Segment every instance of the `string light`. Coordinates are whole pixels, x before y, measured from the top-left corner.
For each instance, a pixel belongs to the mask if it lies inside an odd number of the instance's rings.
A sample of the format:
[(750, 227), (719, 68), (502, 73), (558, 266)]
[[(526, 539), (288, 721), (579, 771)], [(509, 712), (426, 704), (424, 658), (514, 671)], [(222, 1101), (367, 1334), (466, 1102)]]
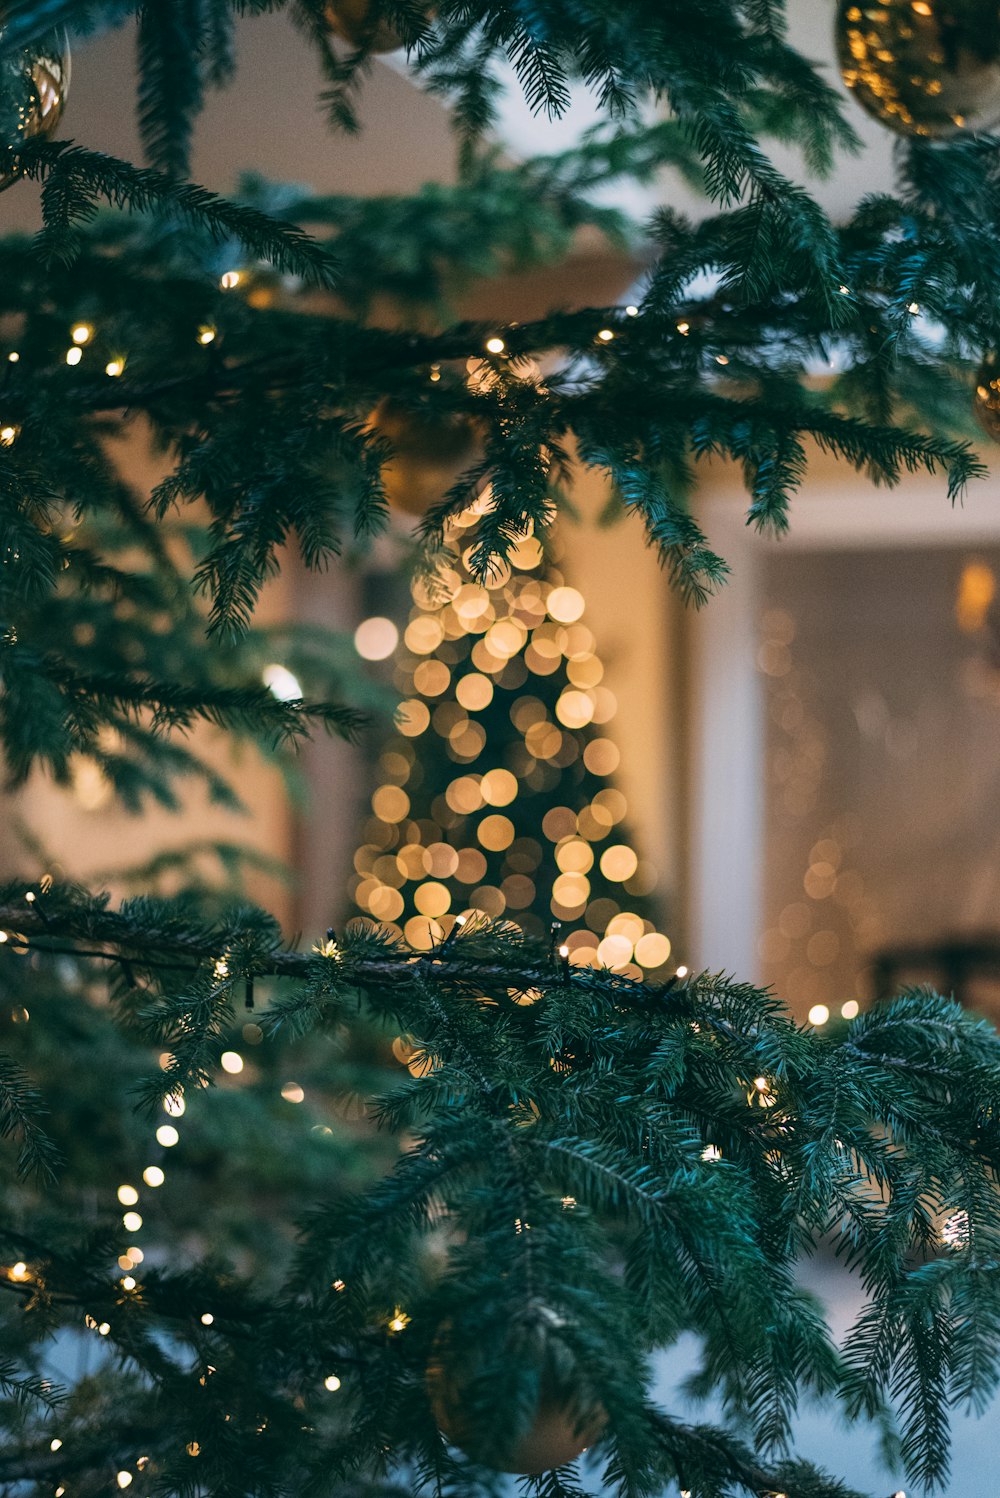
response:
[(143, 1225), (143, 1219), (140, 1213), (134, 1211), (130, 1211), (123, 1214), (122, 1222), (126, 1230), (130, 1233), (139, 1232)]
[(105, 367), (105, 372), (107, 376), (114, 378), (122, 375), (125, 367), (125, 360), (119, 356), (108, 361)]
[(241, 280), (241, 273), (237, 270), (229, 270), (220, 277), (220, 289), (227, 290), (233, 289), (239, 285)]
[(18, 1261), (12, 1267), (9, 1273), (10, 1279), (16, 1281), (22, 1281), (28, 1278), (28, 1265), (22, 1261)]
[(110, 1324), (105, 1321), (99, 1324), (97, 1328), (98, 1334), (104, 1337), (109, 1335), (111, 1330)]
[(131, 1275), (126, 1275), (121, 1281), (122, 1286), (125, 1291), (130, 1292), (136, 1290), (137, 1282)]
[(152, 1188), (157, 1188), (163, 1185), (165, 1178), (164, 1171), (158, 1166), (152, 1165), (145, 1168), (143, 1172), (143, 1179), (146, 1185)]
[(686, 321), (681, 321), (676, 324), (676, 331), (683, 336), (687, 336), (690, 330), (690, 324)]
[(201, 1315), (200, 1320), (203, 1325), (207, 1327), (213, 1325), (215, 1319), (213, 1313), (207, 1312)]
[(93, 327), (86, 323), (77, 323), (71, 330), (71, 337), (74, 344), (79, 345), (85, 345), (90, 341), (93, 335)]
[(135, 1187), (126, 1184), (119, 1187), (117, 1193), (118, 1200), (122, 1205), (129, 1206), (133, 1206), (137, 1204), (139, 1200), (139, 1192)]
[(844, 1019), (848, 1020), (852, 1020), (858, 1015), (860, 1007), (857, 1000), (848, 1000), (841, 1006), (841, 1014)]
[(19, 428), (13, 425), (5, 425), (0, 428), (0, 446), (9, 447), (13, 445), (17, 438), (19, 432)]
[(498, 336), (493, 336), (486, 341), (485, 347), (488, 352), (495, 355), (501, 354), (505, 351), (506, 345), (504, 340)]
[(602, 328), (597, 335), (598, 340), (605, 343), (613, 340), (615, 336), (614, 330), (607, 328)]
[(811, 1007), (808, 1013), (808, 1017), (809, 1023), (815, 1027), (821, 1027), (827, 1023), (830, 1017), (828, 1005), (823, 1004), (816, 1004)]
[(20, 354), (16, 351), (12, 351), (7, 355), (8, 362), (13, 364), (19, 362)]
[(197, 340), (201, 345), (206, 346), (210, 344), (215, 340), (216, 334), (216, 330), (213, 326), (203, 325), (198, 330)]
[(155, 1135), (157, 1141), (163, 1148), (170, 1148), (175, 1146), (179, 1141), (180, 1136), (176, 1128), (170, 1125), (163, 1125), (157, 1128)]
[(683, 965), (677, 968), (675, 975), (678, 979), (682, 979), (688, 975), (689, 969)]
[(410, 1324), (411, 1318), (403, 1309), (397, 1306), (392, 1317), (388, 1323), (388, 1330), (393, 1334), (401, 1333)]
[(220, 1058), (220, 1063), (224, 1071), (232, 1075), (237, 1075), (243, 1071), (244, 1067), (244, 1059), (239, 1053), (232, 1051), (224, 1051)]
[(79, 364), (83, 357), (83, 351), (81, 347), (74, 345), (67, 350), (65, 356), (65, 363), (69, 366), (75, 366)]
[(341, 1379), (335, 1375), (331, 1374), (324, 1379), (324, 1387), (330, 1392), (337, 1392), (341, 1387)]
[(630, 317), (635, 317), (639, 315), (639, 307), (633, 304), (630, 304), (625, 307), (625, 314)]
[(62, 1440), (58, 1438), (53, 1438), (50, 1442), (50, 1451), (55, 1452), (61, 1449), (63, 1444)]

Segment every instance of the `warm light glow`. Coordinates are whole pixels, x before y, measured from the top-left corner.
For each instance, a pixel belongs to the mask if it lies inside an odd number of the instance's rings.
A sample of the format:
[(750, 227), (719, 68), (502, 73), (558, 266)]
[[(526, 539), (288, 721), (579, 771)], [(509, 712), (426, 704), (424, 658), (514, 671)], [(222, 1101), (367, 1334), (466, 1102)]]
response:
[(584, 611), (585, 601), (581, 593), (576, 589), (566, 586), (561, 586), (552, 589), (546, 601), (546, 609), (551, 618), (562, 624), (570, 624), (580, 619)]
[(386, 659), (392, 654), (398, 644), (399, 634), (396, 626), (390, 619), (380, 616), (373, 616), (363, 621), (357, 628), (354, 635), (355, 648), (363, 659), (373, 661)]
[(559, 946), (559, 956), (565, 959), (569, 957), (570, 948), (565, 943)]
[(72, 328), (71, 333), (71, 337), (74, 344), (79, 345), (84, 345), (88, 343), (93, 335), (93, 329), (91, 325), (84, 323), (79, 323)]
[(704, 1147), (701, 1153), (701, 1159), (706, 1162), (713, 1163), (717, 1162), (722, 1159), (722, 1152), (720, 1148), (712, 1143)]
[(156, 1136), (157, 1141), (162, 1147), (167, 1148), (175, 1146), (179, 1141), (179, 1132), (171, 1125), (163, 1125), (156, 1129)]
[(74, 346), (68, 349), (65, 356), (65, 361), (68, 366), (76, 366), (81, 362), (83, 355), (82, 347)]
[(299, 1104), (303, 1102), (305, 1098), (305, 1093), (302, 1087), (296, 1082), (286, 1082), (281, 1089), (281, 1095), (284, 1100), (295, 1104)]
[(238, 1053), (234, 1051), (227, 1051), (222, 1053), (220, 1061), (223, 1070), (232, 1075), (237, 1075), (243, 1071), (244, 1067), (244, 1061), (242, 1056)]
[(272, 663), (265, 667), (262, 673), (262, 681), (276, 699), (283, 702), (303, 700), (302, 687), (297, 677), (284, 666), (278, 663)]
[(13, 363), (19, 362), (20, 356), (18, 352), (13, 351), (8, 354), (8, 362)]
[(676, 969), (676, 977), (681, 979), (687, 976), (689, 970), (687, 967), (682, 965)]
[[(164, 1098), (162, 1106), (164, 1111), (171, 1117), (182, 1117), (186, 1110), (186, 1105), (183, 1096), (178, 1092), (170, 1094)], [(216, 976), (219, 976), (218, 970), (219, 964), (217, 964)]]
[(810, 1024), (816, 1027), (820, 1027), (826, 1024), (829, 1019), (829, 1010), (827, 1006), (823, 1004), (818, 1004), (811, 1007), (808, 1013), (808, 1019)]
[(241, 273), (237, 270), (229, 270), (222, 275), (220, 279), (220, 287), (225, 290), (232, 289), (239, 285), (241, 278)]
[(770, 1087), (768, 1079), (763, 1076), (759, 1076), (754, 1079), (754, 1086), (756, 1090), (763, 1093), (768, 1091)]
[(130, 1233), (138, 1232), (142, 1228), (143, 1222), (142, 1216), (137, 1212), (131, 1211), (124, 1214), (122, 1219), (125, 1229)]
[(625, 312), (627, 316), (634, 317), (639, 315), (639, 307), (633, 304), (625, 306)]
[(676, 324), (677, 331), (683, 336), (687, 336), (690, 330), (690, 324), (686, 321), (681, 321)]
[(127, 1489), (133, 1481), (133, 1474), (124, 1470), (117, 1472), (117, 1483), (120, 1489)]
[(396, 1334), (401, 1332), (409, 1325), (411, 1318), (403, 1309), (397, 1306), (391, 1319), (388, 1324), (388, 1328), (390, 1332)]
[(62, 1440), (58, 1438), (54, 1438), (50, 1443), (50, 1450), (54, 1452), (60, 1450), (63, 1444)]
[(121, 376), (125, 367), (125, 361), (121, 358), (115, 358), (107, 362), (105, 369), (106, 375), (113, 378)]
[(211, 1326), (214, 1322), (214, 1314), (207, 1312), (201, 1315), (200, 1319), (202, 1324), (206, 1326)]
[(613, 340), (615, 336), (614, 330), (604, 328), (599, 331), (597, 335), (598, 340), (605, 342), (609, 342)]
[(335, 1375), (331, 1374), (324, 1379), (324, 1387), (330, 1392), (335, 1392), (341, 1388), (341, 1379)]
[(498, 336), (494, 336), (487, 340), (485, 347), (488, 352), (492, 354), (499, 354), (503, 353), (506, 347), (504, 340)]
[(152, 1165), (147, 1167), (143, 1172), (143, 1178), (145, 1183), (152, 1188), (159, 1188), (164, 1182), (165, 1178), (164, 1171), (158, 1166)]
[(857, 1000), (848, 1000), (841, 1006), (841, 1014), (844, 1019), (848, 1020), (852, 1020), (858, 1015), (860, 1006)]
[(121, 1282), (123, 1289), (130, 1292), (135, 1290), (137, 1281), (130, 1275), (126, 1275)]
[(12, 446), (16, 439), (18, 434), (18, 427), (11, 425), (6, 425), (0, 428), (0, 446), (8, 447)]
[(139, 1194), (136, 1188), (130, 1185), (123, 1185), (118, 1188), (117, 1195), (119, 1202), (125, 1206), (133, 1206), (139, 1201)]
[(645, 968), (655, 968), (664, 964), (669, 958), (671, 950), (670, 940), (663, 934), (656, 932), (651, 932), (642, 936), (635, 945), (635, 961)]
[(111, 1329), (110, 1324), (105, 1321), (99, 1324), (97, 1328), (99, 1335), (104, 1336), (109, 1335)]
[(214, 327), (206, 326), (199, 327), (198, 336), (198, 342), (202, 345), (208, 345), (212, 343), (216, 336), (216, 331)]

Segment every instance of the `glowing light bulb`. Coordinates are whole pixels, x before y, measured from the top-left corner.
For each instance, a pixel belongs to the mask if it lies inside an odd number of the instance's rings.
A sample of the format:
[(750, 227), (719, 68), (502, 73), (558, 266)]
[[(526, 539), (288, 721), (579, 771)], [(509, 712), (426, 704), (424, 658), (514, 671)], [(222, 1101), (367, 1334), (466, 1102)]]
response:
[(272, 663), (264, 668), (262, 675), (263, 683), (277, 700), (285, 702), (302, 700), (303, 694), (301, 685), (297, 677), (284, 666), (278, 663)]
[(681, 321), (676, 324), (677, 331), (683, 336), (687, 336), (690, 330), (690, 324), (686, 321)]
[(627, 316), (634, 317), (639, 315), (639, 307), (633, 304), (625, 306), (625, 312)]
[(233, 1075), (237, 1075), (243, 1071), (244, 1067), (244, 1061), (242, 1056), (238, 1053), (234, 1051), (227, 1051), (222, 1053), (220, 1063), (224, 1071)]
[(137, 1283), (133, 1277), (129, 1275), (126, 1275), (121, 1282), (123, 1289), (129, 1292), (135, 1290)]
[(71, 330), (71, 337), (74, 344), (79, 345), (84, 345), (88, 343), (93, 335), (93, 329), (91, 325), (84, 323), (80, 323), (73, 326)]
[(287, 1082), (282, 1086), (281, 1093), (281, 1097), (285, 1100), (292, 1103), (299, 1104), (303, 1102), (305, 1098), (305, 1094), (303, 1089), (297, 1082)]
[(241, 278), (241, 273), (237, 270), (229, 270), (222, 275), (220, 279), (220, 287), (225, 290), (233, 289), (240, 284)]
[(199, 328), (197, 337), (199, 344), (207, 346), (213, 342), (216, 336), (216, 328), (209, 326), (203, 326)]
[(8, 354), (8, 362), (13, 363), (19, 362), (20, 356), (18, 352), (13, 351)]
[(687, 976), (689, 969), (683, 965), (676, 968), (676, 977), (681, 979)]
[(818, 1004), (811, 1007), (808, 1013), (808, 1017), (809, 1023), (815, 1027), (820, 1027), (826, 1024), (829, 1019), (829, 1010), (827, 1006), (823, 1004)]
[(143, 1172), (143, 1179), (146, 1185), (152, 1188), (158, 1188), (164, 1183), (165, 1177), (164, 1171), (158, 1166), (153, 1165), (145, 1168)]
[(105, 1321), (99, 1324), (97, 1328), (99, 1335), (104, 1336), (109, 1335), (111, 1329), (110, 1324)]
[(11, 1279), (15, 1281), (22, 1281), (28, 1277), (28, 1267), (23, 1261), (19, 1261), (12, 1266), (9, 1274)]
[(758, 1092), (767, 1092), (769, 1089), (769, 1083), (767, 1078), (763, 1076), (759, 1076), (754, 1079), (754, 1086)]
[(157, 1128), (155, 1136), (158, 1142), (162, 1147), (167, 1148), (175, 1146), (179, 1141), (179, 1133), (172, 1125), (164, 1125)]
[(129, 1206), (133, 1206), (139, 1201), (139, 1194), (136, 1188), (130, 1185), (123, 1185), (118, 1188), (117, 1195), (119, 1201), (122, 1205)]
[(142, 1216), (137, 1212), (132, 1211), (124, 1214), (122, 1219), (125, 1229), (130, 1233), (138, 1232), (142, 1228), (143, 1222)]
[(324, 1381), (324, 1387), (331, 1392), (335, 1392), (341, 1388), (341, 1381), (338, 1376), (330, 1374)]
[(179, 1093), (172, 1093), (164, 1098), (162, 1106), (164, 1111), (169, 1115), (173, 1117), (181, 1117), (185, 1113), (186, 1105), (183, 1096)]
[(373, 661), (387, 659), (396, 648), (399, 638), (398, 629), (392, 621), (382, 616), (373, 616), (363, 621), (357, 628), (354, 635), (355, 648), (363, 659)]
[(201, 1315), (200, 1320), (202, 1325), (211, 1326), (214, 1322), (214, 1314), (207, 1312)]
[(568, 945), (564, 944), (559, 947), (559, 954), (561, 958), (568, 958), (569, 954), (569, 949)]
[(18, 433), (18, 427), (11, 425), (4, 425), (0, 430), (0, 446), (9, 447), (13, 445), (16, 440)]
[(65, 357), (65, 361), (68, 366), (77, 366), (81, 361), (83, 356), (83, 352), (81, 347), (74, 345), (67, 350)]
[(614, 331), (605, 327), (599, 331), (597, 335), (598, 340), (604, 342), (609, 342), (613, 340), (615, 336)]
[(701, 1153), (701, 1159), (712, 1164), (722, 1159), (722, 1152), (720, 1148), (712, 1143), (704, 1147)]
[(848, 1000), (841, 1006), (841, 1014), (844, 1019), (851, 1020), (858, 1016), (860, 1006), (857, 1000)]
[(388, 1324), (388, 1328), (391, 1333), (397, 1334), (403, 1331), (409, 1324), (411, 1319), (407, 1313), (401, 1308), (397, 1306), (391, 1319)]
[(61, 1439), (55, 1437), (50, 1443), (50, 1450), (55, 1452), (62, 1448), (63, 1443)]
[(133, 1474), (125, 1470), (119, 1470), (116, 1478), (119, 1489), (125, 1489), (129, 1487), (133, 1481)]
[(506, 347), (505, 341), (497, 335), (487, 340), (485, 347), (488, 352), (494, 354), (498, 354), (503, 353)]
[(112, 378), (121, 376), (124, 370), (125, 362), (123, 358), (115, 358), (107, 362), (105, 369), (105, 374)]

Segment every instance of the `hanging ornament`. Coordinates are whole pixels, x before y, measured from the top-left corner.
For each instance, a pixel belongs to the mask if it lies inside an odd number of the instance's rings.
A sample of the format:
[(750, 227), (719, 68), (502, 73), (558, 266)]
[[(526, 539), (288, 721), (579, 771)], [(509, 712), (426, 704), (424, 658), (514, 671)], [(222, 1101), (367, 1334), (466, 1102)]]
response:
[(355, 49), (363, 49), (375, 53), (389, 53), (400, 49), (404, 44), (396, 28), (387, 20), (372, 21), (372, 0), (328, 0), (325, 10), (325, 18), (330, 31)]
[(889, 128), (905, 136), (943, 138), (963, 129), (974, 132), (992, 129), (1000, 120), (1000, 9), (995, 0), (871, 0), (861, 4), (840, 0), (837, 16), (836, 39), (842, 78), (864, 109)]
[[(0, 144), (16, 147), (29, 139), (52, 134), (62, 114), (70, 79), (70, 55), (66, 33), (60, 29), (49, 33), (39, 41), (12, 52), (0, 52)], [(0, 172), (0, 191), (10, 186), (17, 178), (17, 172)], [(4, 32), (0, 28), (0, 47)]]
[(977, 373), (975, 390), (974, 409), (978, 422), (988, 437), (995, 441), (1000, 441), (1000, 359), (993, 355), (988, 355), (981, 364)]
[[(557, 1362), (547, 1328), (561, 1325), (561, 1318), (547, 1308), (542, 1311), (534, 1351), (538, 1353), (537, 1394), (534, 1410), (527, 1409), (514, 1430), (497, 1431), (475, 1430), (469, 1420), (467, 1391), (475, 1379), (483, 1377), (483, 1338), (473, 1339), (470, 1351), (456, 1351), (448, 1344), (452, 1334), (451, 1326), (444, 1328), (435, 1349), (435, 1359), (428, 1370), (428, 1385), (434, 1417), (445, 1439), (476, 1461), (497, 1471), (534, 1476), (572, 1462), (600, 1437), (608, 1417), (597, 1400), (585, 1396), (578, 1377)], [(511, 1348), (511, 1357), (523, 1356), (518, 1348)], [(486, 1346), (488, 1355), (497, 1349)]]
[(475, 462), (480, 453), (475, 427), (469, 418), (461, 415), (418, 410), (387, 397), (380, 402), (368, 419), (368, 426), (386, 438), (393, 448), (393, 457), (382, 466), (382, 479), (388, 501), (393, 508), (413, 517), (423, 516)]

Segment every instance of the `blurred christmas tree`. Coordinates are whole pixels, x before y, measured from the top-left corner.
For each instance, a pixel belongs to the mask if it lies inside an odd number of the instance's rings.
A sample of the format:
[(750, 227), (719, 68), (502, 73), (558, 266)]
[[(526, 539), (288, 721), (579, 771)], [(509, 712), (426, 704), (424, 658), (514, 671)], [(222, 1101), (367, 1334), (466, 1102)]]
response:
[(639, 859), (625, 831), (626, 799), (611, 781), (620, 752), (606, 731), (617, 706), (585, 617), (585, 604), (532, 535), (525, 536), (485, 584), (470, 575), (467, 537), (491, 501), (487, 491), (453, 524), (454, 564), (412, 586), (414, 603), (395, 662), (394, 684), (405, 694), (396, 732), (382, 747), (364, 840), (355, 857), (354, 898), (359, 909), (420, 950), (429, 950), (450, 930), (457, 916), (472, 911), (511, 918), (533, 937), (548, 935), (547, 912), (571, 962), (661, 976), (672, 946), (650, 917), (657, 870)]

